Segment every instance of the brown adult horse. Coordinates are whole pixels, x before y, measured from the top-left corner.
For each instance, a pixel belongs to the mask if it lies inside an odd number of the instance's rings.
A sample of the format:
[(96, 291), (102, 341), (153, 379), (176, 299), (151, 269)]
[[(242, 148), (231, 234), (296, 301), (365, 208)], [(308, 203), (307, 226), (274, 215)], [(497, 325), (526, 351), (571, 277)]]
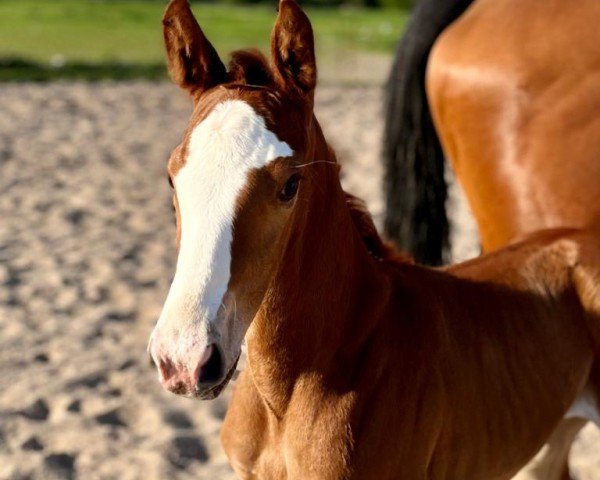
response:
[(222, 432), (223, 443), (235, 469), (241, 478), (347, 479), (351, 478), (507, 480), (531, 457), (565, 415), (597, 417), (600, 391), (600, 314), (598, 233), (573, 230), (546, 232), (518, 246), (442, 272), (413, 265), (385, 248), (361, 203), (342, 192), (334, 153), (327, 145), (313, 111), (316, 67), (310, 22), (293, 0), (282, 0), (271, 40), (271, 66), (256, 52), (237, 52), (227, 71), (196, 22), (185, 0), (172, 0), (164, 17), (164, 30), (171, 75), (194, 99), (195, 109), (182, 142), (170, 158), (169, 171), (174, 185), (178, 224), (179, 254), (175, 279), (148, 347), (164, 387), (176, 393), (204, 399), (215, 398), (229, 380), (246, 335), (249, 367), (241, 374)]
[(386, 233), (422, 262), (436, 264), (443, 260), (443, 250), (447, 242), (447, 222), (445, 210), (444, 154), (451, 163), (477, 221), (484, 251), (498, 248), (527, 233), (543, 228), (587, 225), (600, 209), (600, 48), (600, 1), (590, 0), (419, 0), (397, 52), (388, 88), (384, 157), (387, 168), (386, 182), (387, 204)]

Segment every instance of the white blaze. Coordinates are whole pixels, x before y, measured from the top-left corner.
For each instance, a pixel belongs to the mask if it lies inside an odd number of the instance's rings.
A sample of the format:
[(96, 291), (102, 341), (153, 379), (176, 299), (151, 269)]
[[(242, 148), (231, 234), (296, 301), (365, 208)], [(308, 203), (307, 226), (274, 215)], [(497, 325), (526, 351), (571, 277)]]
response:
[(280, 141), (275, 134), (267, 129), (264, 119), (247, 103), (239, 100), (228, 100), (216, 106), (213, 110), (192, 132), (186, 161), (174, 179), (178, 200), (181, 224), (180, 248), (175, 276), (157, 326), (162, 326), (179, 336), (176, 356), (182, 355), (205, 336), (208, 325), (216, 316), (229, 282), (234, 218), (237, 198), (247, 182), (249, 171), (263, 167), (276, 158), (292, 156), (293, 152), (287, 143)]

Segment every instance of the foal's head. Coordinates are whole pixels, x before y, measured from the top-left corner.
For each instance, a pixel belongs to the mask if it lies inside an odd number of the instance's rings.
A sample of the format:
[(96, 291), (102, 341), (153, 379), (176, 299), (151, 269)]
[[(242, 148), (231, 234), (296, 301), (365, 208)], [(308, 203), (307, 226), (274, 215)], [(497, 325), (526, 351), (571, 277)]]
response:
[(174, 191), (179, 251), (176, 273), (161, 315), (151, 337), (149, 349), (164, 387), (173, 392), (206, 399), (214, 398), (226, 384), (235, 368), (244, 336), (262, 301), (275, 268), (286, 224), (310, 188), (303, 166), (317, 159), (334, 161), (313, 115), (313, 104), (316, 70), (312, 29), (308, 19), (293, 0), (282, 0), (272, 34), (270, 63), (259, 53), (252, 51), (235, 52), (227, 70), (196, 22), (186, 0), (172, 0), (166, 11), (163, 25), (170, 75), (178, 85), (189, 92), (194, 102), (194, 111), (181, 143), (172, 153), (168, 168)]

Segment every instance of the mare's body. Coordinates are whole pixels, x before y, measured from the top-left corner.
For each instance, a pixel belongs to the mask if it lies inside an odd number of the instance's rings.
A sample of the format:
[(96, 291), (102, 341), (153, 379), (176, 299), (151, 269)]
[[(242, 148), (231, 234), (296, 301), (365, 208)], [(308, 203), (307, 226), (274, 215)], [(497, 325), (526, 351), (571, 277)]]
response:
[(478, 225), (483, 251), (490, 251), (542, 228), (587, 226), (600, 210), (600, 120), (597, 113), (600, 109), (600, 42), (600, 3), (594, 0), (569, 1), (565, 0), (421, 0), (409, 25), (407, 34), (399, 45), (394, 70), (390, 79), (386, 129), (385, 160), (387, 167), (387, 233), (420, 261), (440, 263), (446, 238), (444, 203), (445, 187), (443, 172), (444, 156), (449, 160), (465, 193)]
[(600, 58), (599, 1), (581, 0), (575, 3), (562, 0), (516, 2), (512, 0), (478, 0), (462, 17), (444, 32), (435, 45), (429, 62), (428, 89), (434, 119), (442, 144), (463, 187), (478, 224), (483, 248), (487, 251), (499, 248), (526, 233), (544, 228), (568, 226), (585, 227), (600, 213)]

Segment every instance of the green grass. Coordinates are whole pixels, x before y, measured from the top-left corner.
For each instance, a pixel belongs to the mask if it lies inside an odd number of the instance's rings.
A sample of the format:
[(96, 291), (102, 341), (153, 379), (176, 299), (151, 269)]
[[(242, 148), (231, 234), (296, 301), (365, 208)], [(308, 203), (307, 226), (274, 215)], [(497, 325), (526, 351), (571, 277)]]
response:
[[(50, 66), (65, 64), (73, 70), (78, 65), (86, 65), (91, 70), (95, 64), (109, 72), (112, 66), (132, 69), (133, 75), (147, 76), (143, 72), (158, 68), (164, 61), (160, 18), (167, 2), (68, 0), (0, 0), (0, 57), (6, 60), (0, 67), (0, 79), (11, 78), (7, 73), (10, 65), (20, 64), (20, 70), (13, 67), (13, 72), (20, 72), (17, 77), (27, 76), (26, 70), (36, 65), (42, 71), (68, 71)], [(406, 12), (398, 10), (370, 10), (351, 8), (327, 9), (309, 7), (308, 12), (314, 27), (318, 51), (324, 59), (337, 59), (349, 52), (365, 51), (385, 53), (391, 52), (400, 34), (406, 19)], [(267, 49), (270, 31), (276, 15), (274, 5), (239, 5), (195, 3), (193, 9), (204, 31), (224, 58), (233, 49), (252, 47)]]

